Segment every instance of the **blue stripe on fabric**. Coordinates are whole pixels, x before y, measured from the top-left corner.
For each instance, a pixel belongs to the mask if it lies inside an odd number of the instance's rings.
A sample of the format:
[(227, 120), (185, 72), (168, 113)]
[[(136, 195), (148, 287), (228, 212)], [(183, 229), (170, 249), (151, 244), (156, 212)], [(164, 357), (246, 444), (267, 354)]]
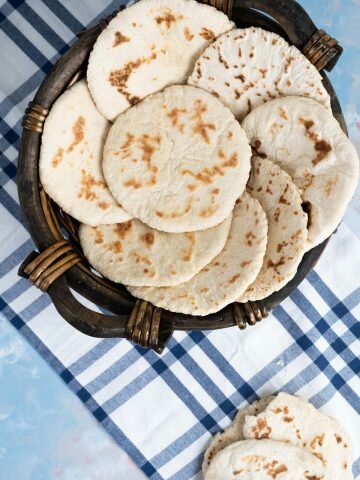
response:
[(6, 208), (7, 211), (21, 224), (23, 224), (24, 220), (23, 212), (22, 211), (19, 205), (7, 192), (4, 188), (0, 186), (0, 205), (1, 205)]
[(14, 44), (24, 52), (44, 73), (48, 73), (51, 67), (52, 67), (52, 63), (42, 54), (34, 44), (30, 42), (16, 26), (5, 17), (0, 12), (0, 21), (2, 21), (2, 31), (12, 40)]
[(0, 277), (3, 277), (11, 271), (15, 267), (19, 265), (19, 258), (24, 259), (31, 251), (34, 247), (33, 241), (29, 238), (15, 250), (8, 255), (0, 264)]
[[(78, 33), (86, 27), (73, 15), (71, 13), (60, 1), (56, 0), (51, 0), (51, 4), (50, 8), (53, 13), (71, 30), (75, 33)], [(49, 4), (48, 0), (41, 0), (48, 8)]]

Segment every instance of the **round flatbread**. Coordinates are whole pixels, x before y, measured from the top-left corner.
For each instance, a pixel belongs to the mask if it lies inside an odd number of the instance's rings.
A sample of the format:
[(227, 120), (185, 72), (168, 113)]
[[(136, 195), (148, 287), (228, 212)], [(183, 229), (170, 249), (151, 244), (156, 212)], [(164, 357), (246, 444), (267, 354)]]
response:
[(162, 288), (142, 287), (126, 287), (135, 296), (148, 301), (157, 306), (176, 312), (203, 316), (220, 310), (237, 299), (255, 279), (261, 267), (266, 248), (267, 236), (267, 224), (266, 217), (258, 201), (245, 192), (242, 197), (236, 204), (233, 214), (232, 222), (228, 239), (223, 250), (217, 257), (189, 281), (175, 287)]
[(256, 401), (241, 410), (239, 410), (233, 422), (224, 432), (218, 433), (213, 437), (205, 453), (204, 460), (202, 466), (203, 473), (205, 473), (215, 455), (229, 445), (238, 441), (244, 440), (243, 431), (243, 427), (246, 415), (256, 415), (264, 410), (267, 406), (275, 397), (271, 396)]
[(110, 124), (97, 110), (90, 95), (85, 81), (80, 81), (60, 96), (53, 106), (45, 122), (40, 155), (39, 171), (41, 183), (49, 196), (67, 213), (78, 220), (91, 225), (108, 224), (126, 221), (132, 216), (124, 211), (111, 194), (107, 187), (103, 177), (101, 165), (103, 148)]
[(134, 5), (120, 12), (99, 36), (90, 55), (87, 76), (91, 93), (100, 112), (107, 118), (112, 121), (122, 112), (148, 95), (161, 90), (168, 85), (185, 83), (193, 68), (196, 60), (203, 49), (219, 35), (232, 29), (234, 25), (225, 14), (207, 5), (203, 5), (194, 0), (141, 0)]
[(353, 480), (351, 471), (352, 461), (352, 455), (350, 439), (338, 422), (319, 411), (305, 400), (286, 393), (279, 393), (273, 401), (261, 412), (256, 415), (246, 417), (243, 430), (244, 438), (249, 439), (270, 439), (288, 443), (306, 449), (320, 460), (324, 467), (324, 473), (323, 480)]
[(187, 86), (172, 86), (159, 93), (155, 94), (120, 115), (110, 130), (104, 149), (104, 174), (112, 194), (135, 217), (153, 228), (168, 232), (187, 232), (206, 229), (218, 224), (230, 215), (236, 200), (244, 192), (250, 169), (251, 150), (245, 134), (231, 112), (215, 98), (203, 90)]
[(113, 281), (135, 286), (173, 286), (189, 280), (221, 252), (226, 242), (230, 228), (232, 216), (217, 226), (204, 231), (174, 234), (157, 231), (134, 219), (121, 224), (92, 227), (83, 224), (79, 229), (80, 240), (84, 253), (91, 264), (103, 275)]
[(302, 200), (297, 188), (288, 174), (273, 162), (253, 156), (251, 175), (247, 187), (250, 194), (260, 202), (266, 214), (268, 222), (268, 237), (267, 248), (262, 267), (258, 276), (238, 301), (243, 302), (260, 300), (277, 291), (290, 281), (295, 276), (299, 264), (306, 250), (307, 244), (307, 224), (308, 218), (302, 207)]
[(291, 46), (277, 34), (258, 28), (250, 28), (233, 30), (221, 36), (205, 50), (195, 64), (194, 70), (189, 79), (189, 84), (200, 87), (212, 93), (222, 100), (232, 111), (237, 118), (241, 120), (256, 107), (274, 98), (294, 95), (310, 97), (318, 101), (330, 111), (330, 98), (322, 83), (322, 77), (316, 68), (295, 46)]
[(323, 480), (323, 467), (320, 460), (305, 450), (294, 446), (271, 440), (248, 440), (234, 443), (217, 453), (210, 465), (205, 475), (204, 480), (293, 480)]
[(303, 201), (303, 208), (308, 214), (308, 250), (321, 243), (332, 234), (340, 222), (355, 190), (359, 174), (359, 159), (354, 146), (341, 129), (337, 121), (319, 104), (313, 100), (300, 97), (287, 97), (274, 100), (259, 107), (246, 117), (242, 124), (253, 146), (261, 156), (273, 161), (289, 174), (300, 191)]

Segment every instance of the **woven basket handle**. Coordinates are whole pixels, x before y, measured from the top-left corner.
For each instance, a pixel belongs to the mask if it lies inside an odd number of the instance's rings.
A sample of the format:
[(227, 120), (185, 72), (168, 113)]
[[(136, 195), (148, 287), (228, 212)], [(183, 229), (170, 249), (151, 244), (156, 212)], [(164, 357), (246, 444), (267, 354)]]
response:
[(32, 252), (19, 267), (18, 275), (32, 282), (36, 286), (49, 294), (55, 307), (60, 314), (64, 318), (73, 326), (84, 334), (101, 338), (124, 337), (145, 348), (152, 348), (158, 353), (162, 353), (173, 332), (174, 328), (161, 324), (161, 310), (144, 301), (138, 300), (130, 315), (110, 315), (94, 311), (86, 307), (75, 298), (71, 291), (64, 275), (65, 272), (82, 259), (75, 253), (68, 241), (63, 239), (58, 241), (40, 254), (36, 252)]
[(318, 30), (315, 24), (305, 10), (294, 0), (234, 0), (233, 9), (239, 9), (246, 8), (255, 9), (264, 13), (274, 18), (286, 33), (293, 44), (302, 51), (307, 58), (313, 63), (318, 70), (326, 69), (327, 71), (331, 71), (337, 62), (343, 51), (343, 49), (334, 38), (329, 35), (323, 30)]

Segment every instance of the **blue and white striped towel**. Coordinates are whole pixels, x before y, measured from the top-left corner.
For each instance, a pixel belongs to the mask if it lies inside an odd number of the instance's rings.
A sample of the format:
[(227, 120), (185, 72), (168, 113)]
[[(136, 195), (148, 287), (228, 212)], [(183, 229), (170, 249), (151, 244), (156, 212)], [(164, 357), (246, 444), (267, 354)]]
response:
[(134, 347), (125, 340), (110, 339), (102, 340), (87, 337), (74, 330), (57, 314), (48, 297), (17, 276), (18, 265), (34, 247), (25, 229), (17, 197), (15, 180), (17, 151), (21, 130), (20, 123), (25, 107), (51, 65), (75, 38), (74, 34), (94, 20), (107, 14), (119, 6), (119, 1), (97, 0), (82, 2), (71, 0), (1, 0), (0, 5), (1, 78), (0, 91), (1, 162), (0, 183), (0, 315), (8, 319), (46, 359), (121, 446), (128, 452), (150, 479), (185, 480), (199, 477), (202, 455), (212, 434), (229, 424), (237, 409), (256, 398), (282, 390), (302, 395), (340, 421), (353, 438), (355, 454), (354, 474), (360, 479), (360, 340), (360, 241), (345, 223), (341, 226), (316, 268), (293, 294), (262, 323), (242, 333), (235, 328), (209, 333), (176, 333), (162, 356)]

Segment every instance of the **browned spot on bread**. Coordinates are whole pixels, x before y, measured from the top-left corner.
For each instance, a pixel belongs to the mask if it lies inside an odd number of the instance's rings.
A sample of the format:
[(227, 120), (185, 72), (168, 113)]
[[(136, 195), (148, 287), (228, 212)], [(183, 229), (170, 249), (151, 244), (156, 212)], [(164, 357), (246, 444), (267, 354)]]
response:
[(286, 195), (288, 191), (289, 187), (289, 184), (287, 184), (284, 191), (280, 197), (279, 198), (279, 203), (290, 206), (290, 202), (286, 199)]
[(95, 243), (98, 244), (102, 244), (104, 241), (104, 235), (102, 231), (100, 231), (96, 226), (95, 229)]
[(307, 472), (304, 473), (306, 479), (309, 480), (323, 480), (324, 477), (318, 477), (314, 475), (311, 475)]
[(241, 92), (237, 89), (234, 90), (235, 96), (235, 98), (238, 99), (241, 97)]
[(241, 57), (242, 57), (242, 50), (239, 46), (238, 51), (238, 56)]
[(240, 277), (241, 279), (241, 274), (237, 274), (235, 275), (230, 279), (228, 281), (229, 284), (234, 284)]
[(139, 264), (140, 262), (145, 264), (150, 265), (152, 264), (151, 260), (146, 256), (143, 256), (141, 255), (137, 252), (133, 252), (132, 254), (135, 258), (136, 263)]
[(218, 49), (218, 56), (219, 62), (223, 64), (225, 68), (225, 69), (229, 69), (230, 68), (229, 65), (225, 59), (221, 54), (219, 47)]
[(284, 422), (289, 423), (293, 422), (294, 418), (295, 417), (285, 416), (284, 415), (283, 420)]
[(251, 429), (252, 433), (253, 432), (256, 439), (268, 439), (270, 435), (272, 430), (270, 426), (268, 426), (267, 421), (262, 418), (258, 418), (256, 424)]
[(149, 248), (151, 248), (154, 243), (155, 239), (154, 233), (152, 232), (148, 232), (148, 233), (141, 235), (140, 240)]
[(229, 82), (225, 82), (225, 86), (230, 87), (230, 83)]
[(309, 188), (312, 184), (315, 177), (314, 175), (307, 171), (305, 171), (303, 176), (305, 181), (303, 187), (302, 186), (303, 191), (304, 191)]
[(191, 32), (187, 26), (184, 30), (184, 34), (185, 38), (187, 41), (191, 41), (194, 37), (194, 36)]
[(299, 117), (299, 123), (304, 125), (305, 130), (305, 134), (314, 144), (314, 148), (317, 153), (316, 157), (312, 160), (312, 164), (315, 166), (321, 161), (325, 158), (332, 149), (331, 145), (325, 140), (320, 138), (316, 133), (312, 131), (314, 124), (313, 120), (304, 119), (303, 117)]
[(296, 58), (291, 56), (286, 59), (285, 68), (285, 72), (288, 73), (290, 67), (292, 62), (295, 60), (295, 59)]
[(199, 181), (205, 184), (213, 184), (213, 177), (217, 175), (224, 176), (226, 168), (234, 168), (238, 165), (237, 156), (235, 152), (230, 158), (226, 159), (223, 150), (220, 150), (218, 153), (219, 157), (224, 160), (217, 165), (210, 168), (206, 167), (201, 170), (200, 172), (196, 173), (189, 169), (185, 169), (180, 172), (184, 175), (191, 175)]
[(211, 189), (211, 193), (214, 195), (218, 195), (220, 192), (221, 191), (217, 188), (212, 190)]
[(273, 192), (268, 184), (266, 188), (266, 193), (268, 193), (272, 195), (273, 193)]
[(81, 174), (82, 172), (81, 183), (81, 189), (78, 195), (79, 198), (83, 198), (92, 201), (98, 199), (98, 195), (93, 190), (94, 187), (105, 188), (106, 186), (105, 182), (101, 180), (96, 180), (93, 176), (89, 174), (82, 168)]
[(258, 237), (255, 235), (250, 231), (248, 231), (245, 236), (246, 238), (245, 244), (246, 244), (251, 247), (252, 245), (253, 247), (253, 240), (254, 240)]
[(312, 441), (310, 443), (310, 447), (313, 449), (317, 448), (316, 447), (316, 445), (321, 446), (323, 445), (324, 439), (324, 434), (320, 435), (318, 435), (314, 437)]
[(188, 111), (185, 109), (174, 108), (169, 112), (167, 114), (168, 118), (171, 120), (172, 125), (176, 128), (177, 128), (183, 135), (185, 126), (184, 123), (179, 123), (179, 118), (181, 114), (184, 114)]
[(338, 444), (342, 443), (342, 437), (339, 435), (335, 433), (334, 435), (336, 440)]
[(120, 223), (115, 225), (113, 230), (116, 235), (121, 239), (123, 240), (130, 231), (132, 228), (132, 221), (130, 220), (131, 221)]
[(241, 469), (233, 471), (233, 475), (234, 475), (236, 476), (241, 474), (244, 470), (245, 469)]
[(184, 209), (183, 211), (176, 210), (172, 212), (165, 212), (167, 213), (158, 210), (154, 212), (156, 215), (161, 218), (171, 218), (173, 219), (178, 218), (185, 215), (191, 210), (192, 206), (193, 199), (191, 197), (188, 201), (187, 205)]
[(251, 264), (251, 261), (245, 261), (241, 262), (240, 266), (242, 267), (240, 268), (244, 268)]
[(277, 44), (278, 42), (278, 40), (274, 38), (272, 41), (272, 44), (273, 46)]
[(213, 214), (214, 213), (218, 210), (218, 206), (209, 206), (209, 207), (202, 209), (199, 214), (200, 217), (205, 218), (211, 217)]
[(324, 190), (326, 194), (328, 197), (332, 194), (334, 187), (336, 184), (336, 179), (328, 179), (324, 187)]
[(126, 187), (132, 187), (136, 189), (138, 189), (142, 187), (143, 185), (142, 183), (138, 181), (134, 178), (132, 178), (122, 183)]
[(188, 239), (190, 243), (188, 247), (182, 250), (184, 251), (182, 259), (185, 262), (190, 262), (192, 257), (193, 251), (195, 244), (195, 237), (194, 233), (190, 232), (191, 233), (185, 233), (186, 238)]
[(197, 186), (193, 184), (189, 184), (185, 187), (190, 191), (193, 191), (197, 189)]
[(230, 130), (227, 134), (227, 139), (230, 140), (233, 138), (233, 134)]
[(153, 174), (152, 179), (148, 183), (148, 185), (154, 185), (156, 182), (156, 176), (158, 169), (156, 166), (152, 165), (152, 161), (154, 153), (160, 149), (161, 139), (161, 135), (155, 135), (151, 136), (146, 133), (137, 139), (137, 143), (139, 147), (142, 152), (142, 156), (141, 160), (147, 164), (147, 170)]
[(281, 118), (284, 118), (282, 119), (288, 120), (288, 118), (285, 111), (281, 106), (278, 110)]
[(72, 152), (76, 146), (82, 142), (84, 138), (84, 130), (86, 122), (84, 118), (85, 117), (79, 116), (72, 128), (73, 138), (72, 142), (65, 152), (69, 153)]
[(56, 168), (62, 160), (63, 158), (64, 153), (64, 149), (59, 147), (55, 155), (52, 160), (52, 164), (54, 168)]
[(167, 29), (170, 29), (172, 25), (173, 24), (177, 22), (177, 20), (181, 20), (184, 18), (183, 15), (178, 15), (176, 18), (175, 16), (171, 10), (172, 9), (166, 8), (164, 11), (162, 16), (159, 16), (155, 17), (156, 22), (158, 25), (162, 25), (164, 23)]
[(314, 166), (316, 165), (325, 158), (332, 149), (331, 145), (327, 142), (324, 140), (317, 140), (315, 144), (315, 149), (318, 153), (316, 157), (312, 162)]
[(289, 470), (287, 468), (284, 464), (279, 464), (279, 462), (275, 460), (270, 463), (264, 465), (264, 469), (267, 471), (268, 475), (272, 477), (275, 480), (278, 476), (279, 475)]
[(114, 153), (116, 154), (114, 155), (121, 155), (123, 159), (129, 157), (131, 154), (131, 147), (134, 141), (135, 137), (134, 135), (128, 132), (126, 134), (126, 139), (123, 145), (121, 146), (119, 151)]
[(281, 266), (285, 264), (285, 257), (281, 256), (280, 260), (279, 261), (275, 263), (270, 259), (268, 260), (267, 265), (268, 268), (272, 268), (279, 276), (280, 274), (280, 273), (278, 269)]
[(287, 245), (288, 247), (288, 242), (284, 241), (283, 240), (281, 244), (280, 242), (277, 246), (277, 252), (280, 253), (284, 247), (285, 248)]
[(252, 51), (249, 55), (250, 58), (253, 58), (254, 57), (254, 53)]
[(211, 30), (205, 27), (204, 27), (199, 34), (202, 37), (206, 40), (209, 41), (213, 41), (216, 37), (215, 33)]
[(251, 101), (248, 97), (247, 101), (248, 107), (247, 111), (248, 115), (252, 110), (252, 106)]
[(348, 468), (348, 464), (346, 463), (345, 464), (344, 462), (343, 467), (345, 470)]
[(117, 88), (118, 92), (124, 96), (129, 104), (129, 105), (133, 105), (139, 102), (140, 98), (128, 92), (127, 87), (127, 83), (134, 71), (141, 67), (141, 65), (150, 63), (157, 58), (157, 54), (154, 51), (148, 58), (142, 57), (136, 60), (127, 62), (122, 68), (114, 71), (110, 72), (109, 79), (111, 86)]
[(296, 429), (296, 435), (299, 440), (301, 440), (301, 438), (302, 438), (300, 434), (300, 430), (298, 429)]
[(259, 69), (260, 74), (261, 72), (262, 78), (266, 78), (268, 70), (266, 69)]
[(108, 250), (114, 253), (121, 253), (122, 251), (122, 245), (120, 241), (116, 241), (111, 243), (110, 243), (107, 248)]
[(202, 288), (200, 291), (200, 293), (205, 293), (209, 292), (209, 288)]
[(98, 202), (99, 209), (100, 208), (104, 210), (107, 210), (111, 205), (110, 203), (103, 201), (102, 201)]
[(324, 457), (320, 452), (312, 452), (312, 454), (316, 456), (316, 457), (320, 459), (320, 460), (323, 464), (325, 467), (327, 464), (327, 462)]
[(130, 41), (131, 40), (120, 32), (118, 31), (116, 32), (115, 33), (115, 37), (113, 45), (113, 47), (117, 47), (119, 45), (123, 43), (126, 43)]
[(242, 74), (235, 76), (235, 79), (239, 79), (242, 83), (245, 83), (245, 76)]
[(208, 130), (216, 131), (216, 126), (212, 123), (206, 123), (203, 118), (204, 113), (207, 111), (207, 107), (200, 99), (196, 99), (194, 103), (194, 114), (190, 118), (190, 120), (194, 121), (193, 132), (195, 134), (201, 135), (207, 144), (211, 143), (210, 140)]

